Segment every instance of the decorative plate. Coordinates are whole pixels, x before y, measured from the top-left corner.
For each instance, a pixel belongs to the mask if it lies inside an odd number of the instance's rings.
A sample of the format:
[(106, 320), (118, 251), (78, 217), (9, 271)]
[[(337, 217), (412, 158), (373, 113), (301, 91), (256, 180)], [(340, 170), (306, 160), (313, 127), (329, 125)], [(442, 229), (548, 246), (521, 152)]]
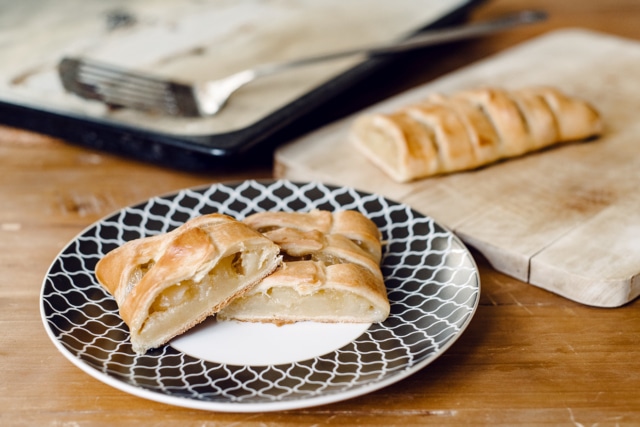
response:
[[(137, 396), (173, 405), (214, 411), (259, 412), (300, 408), (330, 403), (365, 394), (396, 382), (425, 367), (443, 353), (464, 331), (476, 310), (480, 291), (479, 275), (473, 258), (458, 238), (429, 218), (403, 205), (377, 195), (316, 183), (297, 183), (281, 181), (249, 181), (184, 190), (123, 209), (91, 226), (70, 242), (54, 261), (44, 280), (41, 297), (41, 314), (47, 333), (61, 353), (82, 370), (107, 384)], [(265, 210), (306, 211), (316, 208), (327, 210), (358, 210), (374, 221), (380, 229), (385, 243), (381, 265), (391, 305), (391, 314), (384, 323), (361, 325), (324, 325), (305, 322), (280, 327), (209, 320), (160, 348), (141, 356), (134, 353), (128, 339), (128, 329), (119, 316), (115, 299), (95, 281), (94, 266), (104, 254), (131, 239), (167, 232), (195, 216), (213, 212), (224, 213), (241, 219), (252, 213)]]

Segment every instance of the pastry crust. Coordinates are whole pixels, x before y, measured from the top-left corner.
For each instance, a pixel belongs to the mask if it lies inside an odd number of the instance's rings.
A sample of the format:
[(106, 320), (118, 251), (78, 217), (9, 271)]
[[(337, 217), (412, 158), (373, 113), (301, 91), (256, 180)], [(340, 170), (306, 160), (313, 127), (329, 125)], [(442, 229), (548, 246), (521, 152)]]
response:
[(492, 88), (465, 91), (454, 95), (454, 97), (470, 103), (480, 110), (488, 117), (496, 131), (499, 143), (497, 144), (499, 157), (511, 157), (523, 154), (529, 150), (530, 143), (528, 131), (524, 120), (522, 114), (515, 103), (506, 91)]
[(448, 98), (439, 94), (435, 94), (427, 98), (429, 102), (438, 104), (445, 108), (450, 109), (459, 119), (466, 131), (478, 165), (486, 164), (497, 160), (499, 153), (499, 146), (500, 140), (494, 127), (487, 115), (474, 105), (462, 99), (452, 97)]
[(580, 140), (599, 135), (603, 128), (601, 117), (597, 110), (587, 102), (567, 95), (553, 87), (533, 87), (510, 91), (496, 88), (487, 88), (462, 91), (449, 96), (437, 94), (429, 96), (423, 103), (409, 105), (389, 114), (378, 113), (360, 116), (354, 121), (350, 134), (351, 140), (362, 153), (394, 180), (404, 182), (439, 174), (471, 169), (503, 159), (517, 156), (558, 143)]
[(380, 267), (381, 253), (380, 232), (373, 222), (358, 212), (352, 211), (331, 212), (315, 210), (307, 213), (267, 212), (251, 215), (243, 221), (272, 240), (281, 247), (284, 258), (282, 266), (243, 296), (236, 299), (218, 313), (217, 319), (275, 323), (279, 324), (303, 321), (372, 323), (384, 321), (389, 314), (390, 307)]
[(410, 117), (419, 123), (424, 127), (433, 131), (433, 138), (438, 156), (438, 162), (441, 170), (457, 170), (468, 165), (475, 165), (478, 163), (474, 152), (471, 146), (471, 142), (467, 131), (464, 124), (454, 110), (443, 104), (432, 102), (427, 102), (420, 104), (410, 105), (404, 109)]
[(518, 93), (529, 94), (533, 91), (543, 98), (549, 107), (556, 120), (556, 121), (559, 142), (585, 139), (603, 132), (603, 124), (599, 112), (590, 104), (581, 100), (568, 96), (556, 88), (550, 87), (541, 87), (533, 89), (523, 89)]
[(95, 271), (98, 281), (115, 297), (121, 316), (129, 328), (134, 351), (143, 355), (148, 349), (157, 347), (189, 329), (226, 305), (234, 298), (246, 292), (263, 278), (275, 270), (281, 262), (280, 249), (271, 241), (241, 222), (223, 214), (211, 214), (194, 218), (171, 232), (155, 236), (130, 241), (110, 252), (97, 263)]

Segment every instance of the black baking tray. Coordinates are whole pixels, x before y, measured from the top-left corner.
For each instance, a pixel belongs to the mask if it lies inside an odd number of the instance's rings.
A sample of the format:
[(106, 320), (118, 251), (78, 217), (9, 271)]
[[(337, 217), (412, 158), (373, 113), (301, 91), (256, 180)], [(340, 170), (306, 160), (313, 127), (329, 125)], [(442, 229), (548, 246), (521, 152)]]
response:
[[(389, 57), (371, 58), (341, 74), (252, 124), (238, 130), (209, 135), (182, 135), (153, 131), (128, 125), (75, 114), (16, 104), (0, 100), (0, 122), (5, 125), (21, 128), (59, 138), (71, 143), (176, 169), (199, 172), (270, 160), (271, 150), (280, 143), (318, 127), (350, 111), (344, 109), (345, 103), (340, 99), (365, 79), (383, 70), (391, 62), (402, 63), (402, 58), (413, 54), (405, 53)], [(458, 23), (467, 18), (469, 12), (485, 0), (471, 0), (426, 26), (419, 31), (441, 28)], [(423, 48), (420, 53), (424, 55), (439, 47)], [(363, 108), (366, 104), (355, 107), (351, 103), (352, 108)], [(374, 100), (370, 93), (368, 98)]]

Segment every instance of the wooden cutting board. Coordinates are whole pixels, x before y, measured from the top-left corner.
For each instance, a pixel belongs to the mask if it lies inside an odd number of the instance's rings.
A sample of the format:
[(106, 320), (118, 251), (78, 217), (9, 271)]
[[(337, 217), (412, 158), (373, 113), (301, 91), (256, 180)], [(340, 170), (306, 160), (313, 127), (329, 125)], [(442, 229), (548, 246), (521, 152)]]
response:
[(514, 88), (537, 84), (551, 84), (591, 102), (603, 113), (606, 128), (603, 136), (593, 141), (574, 143), (542, 151), (473, 171), (426, 179), (406, 184), (396, 183), (367, 161), (348, 141), (348, 132), (353, 116), (332, 124), (279, 148), (275, 155), (275, 173), (277, 177), (305, 181), (316, 180), (377, 193), (412, 206), (452, 230), (465, 242), (479, 251), (499, 271), (581, 303), (603, 307), (617, 307), (640, 296), (640, 43), (580, 29), (567, 29), (547, 34), (371, 107), (368, 111), (390, 111), (435, 92), (450, 93), (457, 90), (486, 85)]

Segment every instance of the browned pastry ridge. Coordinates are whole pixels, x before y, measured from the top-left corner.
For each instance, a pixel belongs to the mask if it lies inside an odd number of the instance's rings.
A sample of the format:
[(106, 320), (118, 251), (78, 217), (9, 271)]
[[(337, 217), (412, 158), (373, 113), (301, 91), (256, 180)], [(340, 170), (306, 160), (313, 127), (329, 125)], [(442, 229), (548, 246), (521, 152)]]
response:
[(406, 182), (430, 176), (476, 168), (503, 159), (520, 155), (559, 143), (580, 140), (596, 136), (602, 132), (602, 120), (597, 110), (587, 102), (567, 95), (553, 87), (532, 87), (518, 90), (506, 90), (490, 88), (462, 91), (449, 96), (437, 94), (429, 97), (420, 103), (409, 105), (389, 114), (379, 113), (361, 115), (354, 122), (350, 132), (350, 137), (357, 148), (377, 166), (393, 179), (399, 182)]
[(374, 323), (383, 321), (389, 316), (390, 306), (380, 266), (381, 254), (380, 232), (374, 223), (359, 212), (351, 211), (330, 212), (315, 210), (307, 213), (265, 212), (248, 216), (244, 222), (279, 245), (284, 257), (282, 266), (241, 297), (235, 299), (217, 314), (218, 320), (234, 320), (283, 324), (301, 321), (360, 323)]
[(226, 305), (234, 298), (246, 292), (281, 264), (280, 248), (270, 240), (236, 219), (220, 214), (211, 214), (194, 218), (171, 232), (128, 242), (105, 255), (98, 263), (95, 270), (98, 281), (115, 297), (122, 318), (129, 328), (132, 346), (135, 352), (142, 354), (167, 342), (172, 338), (186, 331)]

